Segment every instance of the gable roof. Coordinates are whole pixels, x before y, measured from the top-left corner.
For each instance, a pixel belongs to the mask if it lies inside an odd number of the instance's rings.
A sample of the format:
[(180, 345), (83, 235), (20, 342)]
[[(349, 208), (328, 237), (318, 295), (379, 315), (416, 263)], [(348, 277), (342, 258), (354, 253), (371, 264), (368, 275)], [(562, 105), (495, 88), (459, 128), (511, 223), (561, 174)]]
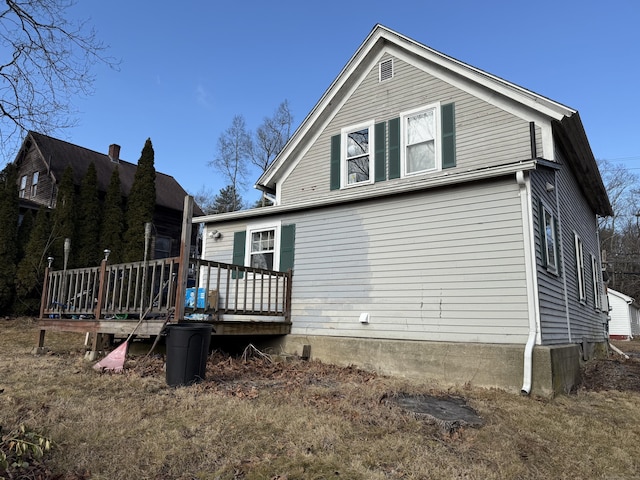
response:
[[(99, 192), (107, 192), (113, 170), (117, 167), (119, 172), (122, 194), (128, 197), (138, 165), (122, 160), (114, 161), (106, 154), (101, 153), (58, 139), (37, 132), (29, 131), (22, 148), (28, 147), (29, 139), (33, 142), (33, 146), (38, 149), (56, 183), (60, 181), (67, 165), (72, 165), (74, 176), (74, 184), (80, 185), (87, 171), (89, 165), (93, 162), (96, 169)], [(184, 199), (187, 193), (182, 187), (172, 176), (156, 171), (156, 205), (174, 210), (182, 211), (184, 207)], [(194, 205), (194, 215), (199, 215), (203, 213), (198, 205)]]
[(392, 48), (412, 58), (416, 58), (460, 83), (471, 85), (507, 102), (518, 104), (535, 118), (543, 118), (551, 123), (554, 134), (561, 139), (561, 144), (566, 152), (567, 161), (582, 184), (585, 195), (596, 213), (603, 216), (613, 215), (612, 209), (594, 157), (577, 111), (545, 97), (441, 53), (381, 25), (377, 24), (295, 132), (277, 157), (256, 183), (255, 188), (271, 193), (275, 192), (277, 182), (283, 179), (303, 154), (305, 146), (328, 122), (351, 93), (353, 88), (375, 60), (379, 59), (385, 49)]

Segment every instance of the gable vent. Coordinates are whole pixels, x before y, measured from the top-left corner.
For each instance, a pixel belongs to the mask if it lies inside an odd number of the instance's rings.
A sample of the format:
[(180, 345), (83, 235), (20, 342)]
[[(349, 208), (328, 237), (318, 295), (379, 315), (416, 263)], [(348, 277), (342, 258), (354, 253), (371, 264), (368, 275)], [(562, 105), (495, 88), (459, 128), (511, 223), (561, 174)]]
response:
[(382, 82), (393, 78), (394, 74), (393, 63), (393, 59), (389, 59), (379, 63), (379, 81)]

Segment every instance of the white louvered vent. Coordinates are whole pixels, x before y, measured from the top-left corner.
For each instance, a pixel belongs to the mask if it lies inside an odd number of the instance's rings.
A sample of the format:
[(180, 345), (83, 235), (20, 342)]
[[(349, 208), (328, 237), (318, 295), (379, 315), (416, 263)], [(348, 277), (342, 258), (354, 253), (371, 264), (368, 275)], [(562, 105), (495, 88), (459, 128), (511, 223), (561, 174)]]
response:
[(379, 81), (382, 82), (393, 78), (394, 74), (393, 63), (393, 59), (389, 59), (379, 63)]

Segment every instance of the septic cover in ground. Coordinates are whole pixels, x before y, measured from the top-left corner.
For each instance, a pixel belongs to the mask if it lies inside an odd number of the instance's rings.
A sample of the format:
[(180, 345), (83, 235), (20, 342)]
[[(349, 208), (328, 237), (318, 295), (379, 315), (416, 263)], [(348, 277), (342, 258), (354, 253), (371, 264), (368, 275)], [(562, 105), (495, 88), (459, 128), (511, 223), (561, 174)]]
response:
[(452, 431), (462, 426), (482, 426), (482, 420), (474, 410), (465, 403), (464, 399), (455, 397), (436, 397), (424, 395), (410, 395), (401, 393), (393, 396), (388, 400), (404, 409), (439, 424), (445, 430)]

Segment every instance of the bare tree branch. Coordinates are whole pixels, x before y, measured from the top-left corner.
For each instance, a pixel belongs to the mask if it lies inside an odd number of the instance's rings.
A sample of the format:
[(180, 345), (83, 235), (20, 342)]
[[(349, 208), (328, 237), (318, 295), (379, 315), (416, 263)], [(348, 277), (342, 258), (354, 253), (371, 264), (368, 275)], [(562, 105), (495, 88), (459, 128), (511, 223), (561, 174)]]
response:
[(5, 8), (0, 11), (0, 51), (8, 52), (8, 58), (0, 60), (0, 146), (6, 155), (10, 155), (26, 130), (35, 130), (46, 134), (75, 125), (72, 103), (74, 97), (91, 94), (94, 79), (90, 69), (97, 63), (103, 63), (113, 68), (117, 68), (118, 63), (105, 55), (106, 47), (96, 39), (96, 34), (86, 21), (71, 22), (64, 15), (75, 4), (75, 0), (4, 0)]

